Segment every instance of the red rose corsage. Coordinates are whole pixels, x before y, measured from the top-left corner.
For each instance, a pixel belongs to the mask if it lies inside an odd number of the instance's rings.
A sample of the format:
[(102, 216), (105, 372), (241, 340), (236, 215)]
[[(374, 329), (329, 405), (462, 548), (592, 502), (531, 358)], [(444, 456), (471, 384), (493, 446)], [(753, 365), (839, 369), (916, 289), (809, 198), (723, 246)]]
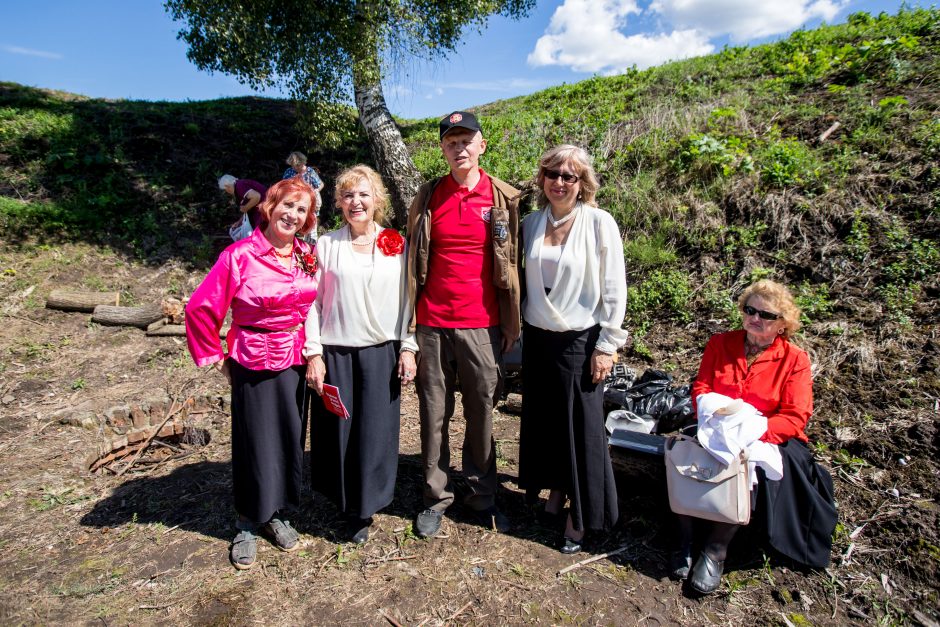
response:
[(318, 263), (316, 255), (311, 252), (303, 252), (299, 247), (295, 247), (295, 255), (297, 262), (303, 271), (305, 273), (310, 276), (314, 276), (318, 269)]
[(404, 249), (404, 238), (395, 229), (387, 228), (382, 230), (377, 237), (376, 244), (383, 254), (387, 256), (393, 256), (401, 254)]

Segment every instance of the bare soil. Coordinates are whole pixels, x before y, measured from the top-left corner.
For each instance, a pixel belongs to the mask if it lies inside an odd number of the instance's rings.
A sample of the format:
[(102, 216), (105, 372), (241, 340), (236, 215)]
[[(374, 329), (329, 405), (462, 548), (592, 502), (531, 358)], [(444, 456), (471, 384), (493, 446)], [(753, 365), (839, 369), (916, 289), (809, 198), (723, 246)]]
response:
[[(236, 572), (226, 559), (232, 528), (229, 418), (222, 406), (203, 418), (210, 442), (199, 448), (178, 444), (188, 457), (153, 452), (125, 475), (88, 471), (88, 458), (101, 440), (101, 429), (62, 424), (71, 408), (102, 416), (110, 408), (161, 393), (174, 398), (226, 395), (224, 380), (217, 373), (194, 368), (181, 338), (151, 338), (138, 329), (95, 326), (88, 315), (44, 309), (45, 296), (55, 287), (121, 290), (128, 305), (188, 294), (202, 277), (174, 261), (149, 267), (89, 245), (0, 247), (0, 456), (0, 621), (4, 624), (125, 623), (249, 624), (630, 624), (937, 624), (940, 541), (938, 537), (938, 419), (936, 385), (939, 354), (935, 327), (914, 335), (878, 337), (865, 356), (811, 326), (805, 340), (817, 366), (817, 411), (810, 434), (835, 479), (841, 517), (830, 569), (800, 573), (769, 555), (745, 532), (736, 540), (722, 589), (710, 598), (696, 599), (665, 575), (672, 530), (661, 483), (618, 473), (622, 522), (611, 534), (594, 539), (589, 551), (569, 558), (555, 549), (560, 533), (540, 527), (516, 485), (519, 397), (513, 394), (495, 415), (501, 506), (517, 526), (511, 534), (497, 534), (471, 523), (458, 505), (447, 513), (440, 539), (418, 540), (411, 532), (412, 517), (421, 506), (417, 407), (413, 391), (404, 394), (398, 487), (394, 503), (377, 517), (371, 539), (361, 548), (342, 542), (336, 509), (322, 497), (308, 492), (293, 521), (302, 535), (301, 550), (287, 554), (262, 541), (255, 568)], [(705, 338), (722, 325), (705, 321), (685, 327), (663, 326), (646, 338), (653, 360), (627, 359), (633, 368), (666, 367), (680, 381), (694, 374)], [(450, 437), (458, 469), (462, 427), (459, 411)], [(871, 385), (866, 357), (886, 375), (883, 389)], [(558, 576), (560, 570), (587, 558), (620, 549), (617, 553)]]

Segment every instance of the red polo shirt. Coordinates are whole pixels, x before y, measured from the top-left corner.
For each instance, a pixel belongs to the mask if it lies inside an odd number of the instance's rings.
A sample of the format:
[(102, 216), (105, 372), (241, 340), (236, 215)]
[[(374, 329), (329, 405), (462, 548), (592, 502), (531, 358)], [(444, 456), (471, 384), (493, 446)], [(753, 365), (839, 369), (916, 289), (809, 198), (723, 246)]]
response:
[(430, 252), (427, 278), (416, 305), (417, 322), (423, 325), (446, 328), (483, 328), (499, 325), (499, 307), (493, 281), (493, 254), (490, 223), (490, 213), (494, 200), (491, 180), (482, 169), (480, 179), (472, 190), (459, 185), (450, 174), (445, 176), (435, 189), (429, 203), (431, 215)]
[(697, 377), (691, 391), (693, 407), (698, 396), (710, 392), (720, 393), (733, 399), (742, 399), (758, 409), (768, 420), (768, 430), (761, 438), (765, 443), (780, 444), (794, 437), (807, 443), (805, 427), (813, 411), (813, 400), (811, 366), (807, 353), (780, 336), (748, 367), (744, 350), (745, 331), (738, 330), (712, 336), (707, 344)]

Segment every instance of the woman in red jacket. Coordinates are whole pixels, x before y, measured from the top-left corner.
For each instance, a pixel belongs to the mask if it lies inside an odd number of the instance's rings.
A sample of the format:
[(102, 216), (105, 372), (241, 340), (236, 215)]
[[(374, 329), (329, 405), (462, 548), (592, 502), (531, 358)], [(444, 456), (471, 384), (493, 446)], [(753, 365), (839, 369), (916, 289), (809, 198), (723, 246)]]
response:
[[(693, 404), (701, 394), (714, 392), (749, 403), (767, 418), (767, 430), (760, 440), (778, 445), (783, 461), (783, 478), (778, 481), (769, 480), (758, 470), (759, 483), (752, 497), (761, 519), (766, 519), (768, 540), (774, 549), (801, 564), (819, 568), (828, 565), (832, 533), (836, 520), (831, 478), (826, 470), (816, 465), (807, 446), (806, 425), (813, 411), (812, 373), (809, 356), (789, 339), (800, 328), (800, 311), (787, 287), (769, 280), (760, 280), (745, 289), (738, 302), (743, 319), (743, 329), (715, 335), (708, 342), (692, 391)], [(705, 544), (693, 569), (691, 551), (694, 517), (679, 515), (680, 548), (673, 556), (670, 571), (678, 579), (690, 578), (692, 588), (703, 595), (713, 592), (719, 587), (728, 546), (740, 525), (706, 521)]]

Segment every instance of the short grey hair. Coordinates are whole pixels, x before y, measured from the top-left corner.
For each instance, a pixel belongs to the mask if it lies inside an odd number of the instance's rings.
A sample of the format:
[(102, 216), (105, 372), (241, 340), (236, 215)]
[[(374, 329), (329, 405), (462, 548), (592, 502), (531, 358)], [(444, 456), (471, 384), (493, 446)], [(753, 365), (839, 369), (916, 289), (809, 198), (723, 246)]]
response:
[(225, 174), (218, 179), (218, 183), (219, 189), (225, 191), (227, 186), (234, 186), (238, 179), (234, 176), (229, 174)]

